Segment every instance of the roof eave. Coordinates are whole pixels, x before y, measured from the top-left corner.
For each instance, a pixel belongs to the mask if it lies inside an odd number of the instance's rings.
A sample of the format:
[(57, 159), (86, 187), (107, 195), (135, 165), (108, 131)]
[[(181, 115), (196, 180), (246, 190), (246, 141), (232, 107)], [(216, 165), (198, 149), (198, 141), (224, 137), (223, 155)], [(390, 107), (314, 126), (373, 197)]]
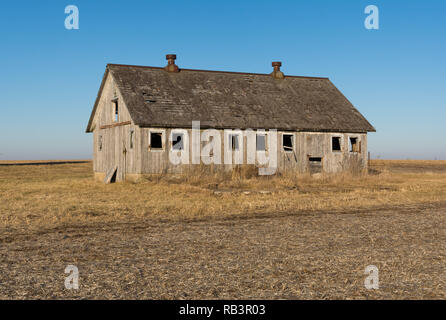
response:
[[(283, 131), (306, 132), (310, 132), (333, 133), (359, 133), (376, 132), (375, 128), (371, 126), (370, 128), (364, 129), (354, 129), (350, 128), (342, 129), (337, 129), (331, 128), (327, 129), (321, 128), (283, 128), (277, 127), (278, 128), (252, 127), (248, 129), (257, 130), (272, 130)], [(190, 127), (184, 126), (173, 126), (168, 124), (154, 123), (134, 123), (138, 126), (142, 128), (157, 128), (180, 129), (186, 129)], [(227, 129), (230, 130), (234, 130), (238, 129), (245, 130), (249, 128), (238, 128), (231, 126), (213, 126), (200, 124), (200, 129), (212, 129), (223, 130)]]

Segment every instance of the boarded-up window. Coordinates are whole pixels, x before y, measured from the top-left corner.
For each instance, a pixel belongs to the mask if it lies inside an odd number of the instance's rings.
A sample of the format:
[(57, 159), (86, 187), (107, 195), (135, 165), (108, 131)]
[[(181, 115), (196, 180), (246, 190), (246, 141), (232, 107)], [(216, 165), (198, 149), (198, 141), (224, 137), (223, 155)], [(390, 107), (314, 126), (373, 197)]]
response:
[(130, 149), (133, 149), (134, 143), (134, 130), (132, 129), (129, 134), (130, 134), (129, 139), (130, 139), (129, 146), (130, 144)]
[(172, 133), (172, 150), (184, 150), (184, 135), (181, 133)]
[(332, 151), (341, 151), (341, 137), (332, 137)]
[(103, 144), (102, 139), (102, 135), (99, 135), (98, 138), (98, 150), (101, 151), (102, 151)]
[(291, 134), (283, 134), (282, 136), (282, 140), (283, 150), (287, 152), (292, 152), (293, 150), (293, 135)]
[(266, 151), (266, 135), (262, 134), (257, 134), (256, 137), (256, 150), (259, 151)]
[(322, 171), (322, 158), (320, 157), (309, 157), (309, 170), (311, 174), (316, 173), (321, 173)]
[(360, 143), (358, 138), (356, 137), (350, 137), (349, 140), (349, 147), (350, 152), (360, 152)]
[(230, 140), (232, 150), (237, 151), (235, 150), (239, 150), (239, 135), (233, 134), (235, 135), (230, 135), (229, 138), (229, 142)]
[(155, 150), (162, 150), (163, 148), (162, 137), (162, 133), (160, 132), (151, 132), (150, 135), (150, 146), (149, 144), (150, 149)]

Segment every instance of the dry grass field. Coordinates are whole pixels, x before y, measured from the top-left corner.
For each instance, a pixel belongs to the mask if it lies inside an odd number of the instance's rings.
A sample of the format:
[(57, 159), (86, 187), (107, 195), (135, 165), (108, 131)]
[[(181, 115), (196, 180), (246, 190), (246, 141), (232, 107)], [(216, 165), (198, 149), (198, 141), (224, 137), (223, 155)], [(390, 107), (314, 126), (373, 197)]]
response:
[[(217, 299), (221, 298), (306, 299), (312, 298), (325, 299), (408, 299), (446, 298), (446, 161), (397, 161), (373, 160), (370, 173), (355, 176), (350, 174), (314, 177), (303, 175), (289, 175), (270, 177), (251, 177), (246, 173), (209, 176), (200, 169), (181, 176), (151, 176), (137, 183), (120, 183), (107, 185), (93, 181), (91, 162), (49, 164), (17, 165), (0, 161), (0, 298), (56, 298)], [(69, 263), (78, 266), (80, 273), (80, 290), (69, 291), (64, 288), (64, 269)], [(380, 290), (364, 289), (364, 269), (368, 264), (379, 267)]]

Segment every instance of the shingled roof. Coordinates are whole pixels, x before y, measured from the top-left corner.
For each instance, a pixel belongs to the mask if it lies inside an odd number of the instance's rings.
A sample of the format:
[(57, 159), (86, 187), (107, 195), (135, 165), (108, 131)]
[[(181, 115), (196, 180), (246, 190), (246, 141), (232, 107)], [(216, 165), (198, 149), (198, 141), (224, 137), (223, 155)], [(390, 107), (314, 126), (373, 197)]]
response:
[[(267, 74), (259, 74), (182, 69), (178, 72), (166, 72), (164, 68), (108, 64), (104, 78), (108, 72), (112, 75), (119, 89), (134, 123), (142, 127), (165, 127), (190, 128), (192, 121), (200, 121), (201, 128), (264, 129), (323, 132), (365, 132), (376, 131), (373, 127), (331, 82), (328, 78), (304, 77), (286, 75), (284, 79), (277, 79)], [(101, 93), (101, 89), (86, 131), (91, 132), (92, 119)]]

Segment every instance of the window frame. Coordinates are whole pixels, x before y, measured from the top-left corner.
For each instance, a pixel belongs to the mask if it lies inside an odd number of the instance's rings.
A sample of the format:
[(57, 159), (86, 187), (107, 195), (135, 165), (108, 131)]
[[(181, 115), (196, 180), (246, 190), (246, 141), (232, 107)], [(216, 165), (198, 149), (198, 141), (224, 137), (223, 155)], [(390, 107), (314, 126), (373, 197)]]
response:
[[(361, 151), (361, 146), (360, 141), (361, 141), (359, 136), (349, 136), (348, 140), (349, 146), (349, 153), (360, 153)], [(356, 139), (356, 143), (353, 145), (351, 141), (352, 137), (354, 139)], [(356, 148), (353, 147), (355, 144)]]
[[(341, 152), (342, 154), (343, 150), (343, 137), (339, 135), (335, 135), (331, 136), (331, 151), (335, 153), (339, 153)], [(333, 143), (333, 139), (334, 139), (337, 138), (339, 139), (339, 145), (340, 149), (338, 150), (334, 150), (333, 145), (334, 147)]]
[[(295, 134), (293, 133), (282, 133), (282, 137), (281, 141), (282, 149), (283, 152), (292, 153), (294, 153), (295, 147)], [(286, 150), (284, 146), (284, 136), (291, 136), (291, 149)]]
[[(175, 152), (180, 152), (184, 151), (186, 146), (185, 141), (185, 132), (177, 130), (171, 130), (170, 135), (170, 151)], [(176, 135), (180, 135), (182, 138), (182, 149), (174, 149), (174, 143), (173, 136)]]
[[(231, 150), (234, 152), (237, 152), (241, 150), (240, 147), (241, 139), (239, 138), (243, 136), (239, 133), (229, 133), (228, 136), (229, 141), (231, 146)], [(237, 137), (237, 148), (235, 148), (235, 146), (233, 142), (233, 138), (236, 137)]]
[[(148, 150), (152, 152), (164, 152), (166, 143), (165, 142), (165, 130), (157, 129), (149, 129), (148, 136)], [(161, 134), (161, 141), (162, 147), (160, 148), (153, 148), (151, 145), (152, 133), (155, 134)]]
[(112, 111), (112, 122), (116, 123), (119, 122), (120, 115), (119, 110), (119, 105), (118, 98), (114, 98), (113, 100), (112, 98), (112, 106), (113, 104)]
[[(258, 132), (260, 133), (256, 133), (256, 152), (267, 152), (268, 150), (268, 144), (267, 133), (265, 132)], [(257, 149), (257, 140), (258, 136), (263, 136), (264, 138), (264, 144), (265, 148), (262, 150)]]

